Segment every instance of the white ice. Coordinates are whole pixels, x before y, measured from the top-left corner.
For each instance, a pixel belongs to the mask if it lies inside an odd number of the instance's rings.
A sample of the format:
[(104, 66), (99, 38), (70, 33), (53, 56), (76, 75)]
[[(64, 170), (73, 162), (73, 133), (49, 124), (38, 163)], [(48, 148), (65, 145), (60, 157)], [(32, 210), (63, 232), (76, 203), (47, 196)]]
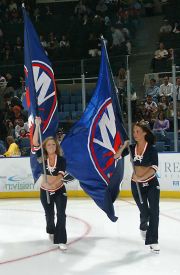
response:
[(95, 204), (92, 200), (82, 199), (68, 199), (67, 216), (68, 252), (62, 252), (48, 240), (48, 236), (45, 232), (45, 222), (44, 213), (41, 205), (39, 199), (34, 199), (4, 200), (0, 200), (0, 275), (82, 275), (104, 275), (108, 274), (135, 275), (165, 275), (180, 274), (180, 200), (167, 201), (161, 200), (160, 205), (161, 212), (160, 216), (159, 239), (161, 250), (159, 255), (151, 253), (148, 246), (145, 246), (139, 232), (139, 214), (133, 200), (118, 200), (115, 204), (115, 209), (116, 213), (119, 218), (116, 223), (112, 223), (107, 217)]

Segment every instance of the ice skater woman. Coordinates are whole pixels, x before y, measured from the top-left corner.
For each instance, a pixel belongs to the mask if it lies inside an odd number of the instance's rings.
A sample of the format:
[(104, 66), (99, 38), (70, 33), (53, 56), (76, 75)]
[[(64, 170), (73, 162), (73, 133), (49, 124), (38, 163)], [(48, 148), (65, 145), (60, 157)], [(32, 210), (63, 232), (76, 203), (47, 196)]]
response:
[[(145, 240), (145, 244), (150, 246), (151, 252), (159, 253), (160, 249), (158, 242), (159, 213), (159, 207), (160, 189), (158, 180), (156, 174), (158, 167), (158, 155), (156, 150), (154, 146), (155, 142), (155, 138), (148, 125), (145, 121), (141, 121), (136, 123), (133, 128), (133, 136), (135, 141), (135, 145), (130, 145), (130, 147), (134, 168), (134, 172), (132, 176), (131, 183), (131, 188), (134, 199), (139, 209), (140, 213), (140, 231)], [(128, 146), (126, 145), (118, 150), (114, 157), (116, 159), (125, 154), (124, 148)], [(143, 205), (140, 201), (137, 189), (136, 182), (138, 183), (142, 197)]]
[[(67, 243), (66, 222), (66, 212), (67, 196), (65, 187), (63, 182), (63, 178), (65, 173), (66, 166), (66, 162), (64, 158), (60, 154), (60, 147), (57, 140), (53, 137), (47, 137), (43, 142), (42, 147), (43, 147), (45, 166), (46, 175), (45, 176), (42, 168), (41, 182), (40, 193), (40, 198), (45, 212), (46, 220), (46, 231), (53, 240), (54, 244), (57, 244), (62, 251), (67, 249), (66, 241)], [(35, 129), (33, 137), (33, 143), (37, 156), (39, 162), (42, 162), (42, 158), (39, 140), (39, 128), (41, 124), (41, 119), (38, 117), (36, 117), (35, 122)], [(57, 220), (55, 224), (55, 207), (56, 205)], [(48, 204), (47, 197), (47, 191), (50, 201)]]

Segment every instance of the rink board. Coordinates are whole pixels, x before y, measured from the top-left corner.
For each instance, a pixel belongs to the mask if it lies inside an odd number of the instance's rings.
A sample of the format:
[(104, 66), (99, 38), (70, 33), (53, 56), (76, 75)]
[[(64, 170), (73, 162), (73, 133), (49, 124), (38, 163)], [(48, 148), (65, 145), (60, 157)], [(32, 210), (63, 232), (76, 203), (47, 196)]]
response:
[[(39, 183), (34, 184), (31, 171), (29, 158), (0, 158), (0, 198), (26, 198), (39, 197)], [(159, 153), (159, 168), (157, 174), (158, 179), (160, 183), (161, 191), (161, 197), (172, 198), (180, 198), (180, 153)], [(122, 189), (120, 195), (122, 197), (131, 197), (130, 184), (132, 169), (129, 157), (125, 157), (125, 165), (124, 176), (122, 184)], [(76, 180), (67, 184), (66, 185), (69, 197), (87, 197), (87, 196), (80, 187), (79, 182)]]

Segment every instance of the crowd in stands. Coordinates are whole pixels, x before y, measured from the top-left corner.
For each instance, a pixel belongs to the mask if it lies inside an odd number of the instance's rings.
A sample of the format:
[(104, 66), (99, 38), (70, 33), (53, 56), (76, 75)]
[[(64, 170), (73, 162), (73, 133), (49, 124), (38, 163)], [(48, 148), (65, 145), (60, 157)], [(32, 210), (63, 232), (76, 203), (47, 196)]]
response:
[[(103, 0), (93, 1), (84, 0), (84, 1), (75, 2), (62, 14), (67, 4), (59, 4), (40, 5), (42, 4), (32, 5), (26, 4), (26, 8), (39, 32), (41, 42), (51, 60), (94, 57), (100, 55), (100, 36), (103, 34), (107, 42), (107, 47), (111, 55), (131, 54), (132, 48), (132, 41), (135, 35), (137, 29), (142, 6), (140, 5), (139, 1), (134, 1), (131, 5), (127, 5), (128, 1), (107, 1)], [(10, 0), (0, 0), (0, 61), (4, 64), (19, 64), (23, 63), (23, 31), (20, 36), (18, 29), (22, 29), (23, 24), (22, 19), (21, 5), (20, 1)], [(47, 21), (50, 27), (43, 28)]]
[[(150, 83), (145, 92), (145, 98), (138, 103), (140, 104), (136, 104), (136, 112), (134, 117), (134, 121), (143, 119), (149, 122), (150, 126), (157, 138), (157, 142), (163, 143), (164, 147), (162, 147), (162, 151), (168, 151), (173, 150), (174, 142), (174, 115), (173, 96), (174, 90), (173, 85), (170, 80), (169, 76), (165, 75), (164, 76), (162, 84), (157, 83), (155, 79), (150, 79)], [(176, 77), (176, 84), (175, 89), (176, 91), (177, 115), (178, 135), (180, 139), (180, 77)]]
[(172, 1), (166, 1), (162, 4), (164, 4), (164, 16), (162, 24), (159, 31), (159, 46), (157, 50), (155, 51), (154, 56), (152, 60), (151, 65), (153, 72), (166, 72), (171, 71), (172, 65), (173, 60), (177, 67), (178, 69), (180, 66), (180, 16), (178, 11), (180, 8), (180, 2), (175, 0)]
[(7, 86), (6, 78), (2, 77), (0, 79), (0, 101), (1, 105), (0, 112), (0, 139), (1, 143), (0, 145), (1, 149), (0, 151), (0, 155), (3, 155), (7, 157), (12, 156), (28, 155), (30, 153), (30, 149), (29, 130), (27, 120), (28, 120), (26, 110), (25, 112), (21, 101), (15, 94), (15, 89), (9, 81), (9, 86)]
[[(110, 56), (114, 56), (131, 54), (135, 35), (139, 25), (140, 16), (142, 11), (142, 1), (129, 1), (109, 0), (103, 0), (91, 1), (86, 0), (73, 3), (66, 9), (66, 5), (57, 3), (47, 5), (35, 4), (35, 0), (26, 2), (26, 9), (38, 30), (41, 43), (51, 61), (55, 61), (65, 59), (69, 60), (86, 58), (92, 59), (101, 55), (100, 37), (102, 33), (106, 41), (108, 51)], [(30, 145), (27, 113), (22, 106), (22, 101), (24, 93), (24, 82), (21, 71), (14, 75), (8, 71), (2, 74), (0, 70), (0, 155), (7, 156), (27, 156), (30, 151)], [(166, 74), (161, 85), (152, 78), (148, 87), (145, 92), (144, 100), (138, 100), (136, 92), (132, 84), (130, 88), (133, 118), (134, 122), (143, 119), (149, 121), (150, 126), (159, 139), (165, 143), (167, 150), (171, 149), (167, 133), (173, 132), (173, 106), (172, 102), (173, 90), (173, 86), (168, 76)], [(20, 1), (10, 0), (0, 0), (0, 65), (23, 64), (24, 60), (23, 53), (23, 25), (21, 7)], [(154, 54), (152, 64), (153, 72), (166, 71), (171, 64), (175, 51), (175, 47), (169, 43), (167, 48), (167, 35), (175, 35), (176, 39), (180, 34), (179, 21), (171, 19), (166, 15), (165, 19), (160, 31), (159, 47)], [(59, 97), (61, 104), (59, 108), (59, 117), (61, 121), (66, 120), (76, 120), (81, 116), (82, 112), (81, 95), (72, 96), (67, 94)], [(119, 97), (123, 110), (124, 114), (127, 114), (127, 100), (126, 95), (127, 78), (126, 69), (120, 67), (115, 78), (119, 93)], [(146, 14), (150, 17), (153, 13), (153, 1), (144, 1), (144, 6)], [(180, 128), (180, 78), (177, 78), (178, 123)], [(62, 132), (60, 129), (58, 136), (62, 137)], [(166, 13), (168, 4), (164, 3)], [(49, 22), (46, 29), (43, 25)]]
[[(47, 54), (52, 62), (57, 60), (77, 58), (91, 58), (100, 56), (101, 52), (100, 36), (103, 35), (106, 41), (108, 50), (111, 55), (131, 54), (132, 48), (132, 41), (136, 33), (142, 6), (138, 1), (121, 1), (101, 0), (93, 1), (83, 0), (85, 1), (73, 2), (69, 4), (58, 3), (54, 3), (47, 5), (34, 3), (37, 1), (24, 1), (26, 9), (38, 31), (41, 43)], [(27, 114), (22, 105), (22, 100), (24, 93), (24, 81), (21, 73), (13, 74), (7, 71), (6, 73), (0, 73), (0, 149), (1, 147), (0, 155), (9, 156), (28, 155), (30, 148), (29, 138), (28, 119)], [(24, 60), (23, 47), (23, 22), (21, 6), (21, 1), (13, 0), (0, 0), (0, 65), (6, 66), (16, 64), (23, 64)], [(45, 23), (48, 28), (43, 28)]]

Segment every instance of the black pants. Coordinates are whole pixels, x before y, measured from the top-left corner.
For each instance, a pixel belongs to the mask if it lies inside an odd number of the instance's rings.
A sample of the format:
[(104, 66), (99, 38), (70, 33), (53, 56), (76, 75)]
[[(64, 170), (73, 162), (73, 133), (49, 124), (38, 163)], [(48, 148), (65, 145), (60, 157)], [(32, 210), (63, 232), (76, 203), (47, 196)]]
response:
[(131, 184), (132, 193), (135, 201), (140, 211), (140, 230), (147, 230), (145, 244), (147, 244), (145, 245), (158, 243), (158, 238), (159, 216), (159, 202), (160, 192), (159, 183), (157, 179), (158, 178), (154, 178), (148, 182), (148, 186), (144, 186), (144, 188), (142, 183), (139, 183), (140, 190), (142, 196), (143, 204), (141, 204), (139, 198), (137, 188), (135, 182), (132, 181)]
[[(67, 201), (67, 196), (65, 187), (63, 185), (63, 187), (56, 191), (52, 194), (50, 192), (50, 204), (47, 203), (46, 192), (45, 190), (41, 189), (40, 190), (40, 196), (41, 202), (45, 211), (46, 221), (46, 232), (50, 234), (54, 234), (54, 243), (57, 244), (62, 243), (66, 243), (67, 241), (66, 226), (66, 213), (65, 213)], [(57, 220), (55, 225), (55, 214), (54, 207), (56, 204), (57, 216)]]

